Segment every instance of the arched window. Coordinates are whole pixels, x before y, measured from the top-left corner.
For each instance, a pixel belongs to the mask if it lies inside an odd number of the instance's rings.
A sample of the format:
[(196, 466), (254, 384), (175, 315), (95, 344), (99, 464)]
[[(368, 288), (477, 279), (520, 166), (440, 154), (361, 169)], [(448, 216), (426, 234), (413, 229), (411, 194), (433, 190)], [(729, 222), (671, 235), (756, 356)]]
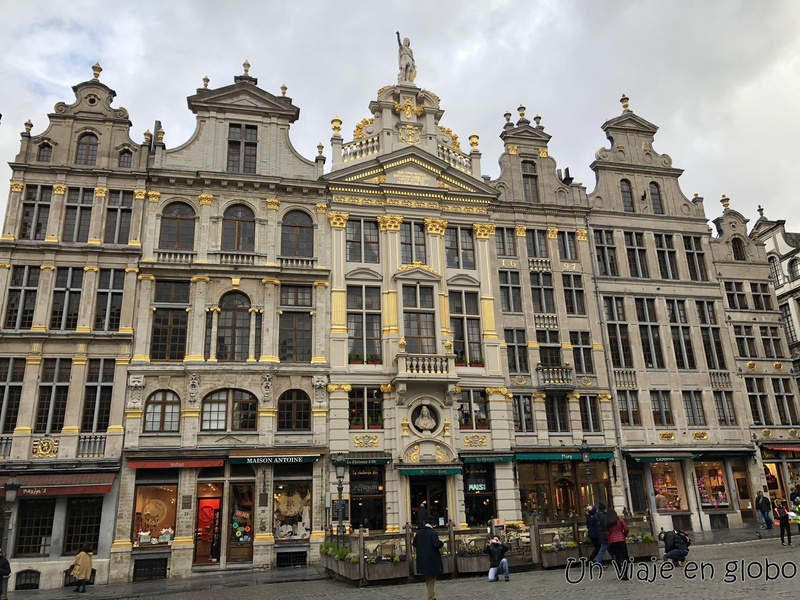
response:
[(38, 162), (50, 162), (52, 158), (52, 145), (45, 143), (40, 145), (38, 150), (37, 159)]
[(161, 228), (159, 242), (159, 249), (168, 250), (193, 250), (195, 227), (195, 213), (191, 206), (181, 202), (175, 202), (166, 207), (163, 212), (161, 220)]
[(133, 155), (131, 151), (126, 149), (120, 152), (118, 166), (121, 168), (130, 168), (132, 165), (132, 157)]
[(800, 260), (794, 259), (789, 263), (788, 270), (791, 280), (795, 280), (800, 278)]
[[(201, 431), (224, 431), (228, 429), (236, 431), (251, 431), (256, 429), (257, 411), (257, 398), (248, 391), (236, 389), (228, 389), (214, 392), (205, 397), (202, 402), (201, 423)], [(229, 425), (228, 420), (229, 413), (232, 417)]]
[(224, 212), (223, 219), (222, 242), (222, 250), (227, 251), (253, 252), (255, 239), (255, 221), (253, 211), (244, 205), (236, 205), (229, 208)]
[(310, 217), (304, 211), (291, 211), (286, 214), (282, 220), (281, 237), (281, 255), (288, 257), (312, 257), (314, 249), (313, 246), (313, 225)]
[(174, 392), (167, 390), (161, 390), (152, 394), (148, 399), (145, 405), (144, 432), (178, 432), (180, 423), (180, 399)]
[(220, 310), (218, 319), (216, 356), (219, 361), (246, 361), (248, 357), (250, 326), (250, 301), (246, 295), (238, 292), (232, 292), (223, 296), (219, 304)]
[(623, 209), (626, 212), (634, 212), (633, 198), (631, 185), (628, 180), (624, 179), (620, 181), (620, 187)]
[(77, 145), (76, 164), (81, 165), (96, 165), (98, 139), (96, 135), (88, 133), (79, 138)]
[(664, 210), (661, 197), (659, 185), (655, 182), (651, 182), (649, 186), (651, 201), (652, 210), (654, 214), (664, 214)]
[(778, 259), (773, 256), (768, 258), (769, 262), (771, 275), (773, 282), (777, 287), (783, 285), (780, 266)]
[(309, 397), (301, 390), (295, 390), (286, 391), (280, 398), (278, 402), (278, 431), (310, 431), (311, 427), (311, 405)]
[(746, 255), (744, 244), (741, 239), (737, 238), (733, 238), (731, 242), (733, 256), (735, 261), (746, 261), (747, 258)]

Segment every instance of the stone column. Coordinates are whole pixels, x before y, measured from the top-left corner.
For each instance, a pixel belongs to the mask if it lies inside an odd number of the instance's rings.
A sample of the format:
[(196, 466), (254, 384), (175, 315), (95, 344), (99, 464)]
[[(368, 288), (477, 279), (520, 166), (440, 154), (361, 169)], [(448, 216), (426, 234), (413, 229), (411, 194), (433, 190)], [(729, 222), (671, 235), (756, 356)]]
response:
[(25, 358), (26, 364), (25, 369), (17, 423), (13, 433), (11, 459), (22, 460), (30, 460), (32, 431), (36, 416), (37, 383), (38, 383), (42, 360), (41, 353), (41, 342), (34, 342), (31, 346), (33, 351)]
[[(510, 452), (513, 441), (511, 418), (511, 410), (512, 394), (506, 387), (487, 387), (485, 391), (489, 405), (489, 411), (491, 422), (491, 435), (492, 451)], [(520, 515), (519, 494), (514, 480), (513, 463), (495, 463), (495, 493), (498, 518), (504, 518), (508, 522), (518, 520)]]
[(495, 234), (496, 226), (490, 223), (473, 223), (473, 229), (475, 236), (475, 253), (477, 277), (481, 282), (480, 288), (481, 298), (481, 315), (483, 322), (483, 351), (487, 354), (484, 358), (484, 366), (488, 373), (502, 375), (500, 345), (496, 329), (494, 297), (492, 295), (492, 288), (493, 274), (495, 270), (491, 256), (489, 241), (491, 236)]
[(48, 309), (52, 298), (52, 291), (54, 286), (56, 266), (51, 264), (45, 264), (40, 267), (41, 271), (32, 325), (30, 329), (31, 332), (43, 332), (47, 331), (49, 323), (49, 313)]
[(210, 277), (202, 275), (198, 275), (191, 278), (192, 288), (191, 300), (193, 305), (186, 309), (188, 314), (187, 319), (187, 338), (184, 362), (204, 362), (205, 320), (206, 294)]
[[(171, 578), (187, 578), (192, 576), (192, 564), (194, 555), (196, 500), (196, 469), (179, 469), (179, 475), (176, 501), (178, 505), (176, 518), (175, 535), (172, 545), (172, 561)], [(190, 509), (183, 509), (182, 496), (190, 496), (192, 500)]]
[(400, 247), (399, 232), (403, 219), (403, 215), (378, 215), (379, 229), (382, 235), (380, 240), (384, 278), (382, 284), (383, 304), (382, 308), (383, 324), (383, 334), (389, 343), (389, 356), (383, 356), (384, 364), (391, 364), (397, 352), (397, 345), (401, 339), (399, 325), (400, 313), (397, 287), (392, 278), (392, 274), (396, 273), (400, 265)]
[(132, 527), (134, 515), (136, 470), (123, 467), (120, 471), (119, 478), (119, 501), (117, 507), (117, 514), (114, 537), (110, 552), (109, 575), (109, 584), (129, 583), (132, 579), (133, 563), (131, 559), (132, 543)]
[[(447, 221), (437, 218), (426, 218), (424, 221), (427, 233), (430, 241), (429, 266), (439, 273), (446, 273), (446, 259), (444, 247), (444, 236), (447, 225)], [(442, 277), (439, 287), (439, 308), (440, 330), (442, 340), (452, 336), (450, 329), (449, 300), (446, 278)]]
[(96, 293), (98, 282), (99, 267), (95, 266), (84, 266), (83, 291), (79, 307), (78, 323), (76, 329), (77, 332), (87, 333), (92, 331), (94, 320), (94, 310), (96, 299)]
[[(106, 433), (106, 442), (105, 457), (120, 458), (122, 454), (124, 434), (124, 420), (127, 383), (127, 369), (131, 359), (127, 357), (117, 357), (115, 361), (114, 381), (116, 382), (112, 391), (111, 409), (109, 417), (109, 423)], [(138, 429), (135, 433), (138, 444), (138, 434), (142, 429)]]
[(59, 243), (60, 228), (63, 226), (63, 215), (65, 206), (66, 185), (62, 184), (54, 184), (45, 238), (44, 241), (51, 243)]
[(83, 414), (81, 409), (83, 401), (84, 391), (83, 385), (86, 380), (87, 364), (86, 348), (85, 344), (79, 344), (80, 355), (73, 356), (70, 378), (74, 384), (69, 387), (65, 412), (64, 426), (62, 427), (59, 448), (59, 458), (73, 458), (77, 456), (77, 447)]
[(155, 260), (154, 253), (155, 248), (158, 244), (157, 227), (158, 215), (158, 208), (161, 196), (161, 192), (155, 191), (149, 191), (147, 194), (147, 201), (142, 208), (142, 229), (141, 238), (137, 240), (139, 244), (129, 243), (133, 246), (138, 245), (142, 247), (142, 262), (152, 262)]
[(105, 221), (106, 213), (106, 207), (108, 191), (108, 187), (95, 187), (94, 192), (95, 199), (93, 203), (88, 238), (88, 244), (94, 245), (98, 245), (102, 244), (103, 229), (103, 225)]
[(246, 362), (250, 363), (257, 362), (255, 355), (257, 343), (256, 336), (256, 325), (257, 317), (260, 311), (256, 308), (251, 307), (248, 311), (250, 316), (249, 329), (248, 356)]
[[(256, 511), (256, 517), (253, 521), (258, 530), (254, 535), (253, 552), (253, 567), (271, 569), (275, 563), (274, 556), (274, 535), (272, 531), (272, 493), (265, 493), (262, 498), (261, 494), (256, 495), (259, 501)], [(256, 487), (261, 480), (265, 489), (272, 490), (271, 479), (272, 467), (264, 465), (255, 466), (256, 474)], [(260, 502), (264, 500), (264, 505)]]
[[(214, 196), (209, 193), (203, 193), (198, 196), (198, 201), (200, 206), (199, 217), (199, 226), (195, 233), (195, 247), (197, 251), (196, 260), (197, 263), (209, 263), (209, 253), (219, 250), (220, 246), (220, 233), (218, 224), (221, 219), (221, 215), (213, 215), (213, 204)], [(198, 240), (204, 240), (206, 243), (198, 243)]]
[(279, 243), (280, 237), (277, 224), (278, 214), (280, 207), (280, 200), (276, 198), (266, 198), (265, 203), (267, 211), (274, 211), (274, 213), (270, 213), (265, 230), (265, 239), (267, 243), (265, 251), (266, 255), (265, 266), (278, 266), (277, 255), (281, 249)]
[(152, 274), (139, 274), (138, 279), (141, 283), (138, 296), (138, 308), (136, 321), (139, 332), (134, 339), (134, 343), (133, 362), (149, 362), (149, 358), (150, 340), (152, 335), (151, 318), (151, 303), (153, 299), (155, 276)]
[(216, 357), (217, 347), (218, 321), (221, 310), (218, 306), (212, 306), (205, 309), (206, 312), (210, 313), (212, 318), (211, 327), (211, 336), (209, 352), (209, 356), (206, 362), (217, 362), (217, 355)]
[[(264, 314), (262, 322), (262, 333), (260, 363), (280, 363), (278, 355), (279, 311), (275, 309), (279, 302), (276, 297), (279, 293), (280, 280), (272, 278), (264, 278), (261, 281), (264, 286)], [(271, 335), (266, 335), (267, 330), (273, 333)]]
[(24, 183), (20, 181), (12, 181), (10, 185), (10, 190), (6, 213), (6, 217), (3, 231), (0, 240), (5, 241), (15, 241), (19, 226), (22, 210)]

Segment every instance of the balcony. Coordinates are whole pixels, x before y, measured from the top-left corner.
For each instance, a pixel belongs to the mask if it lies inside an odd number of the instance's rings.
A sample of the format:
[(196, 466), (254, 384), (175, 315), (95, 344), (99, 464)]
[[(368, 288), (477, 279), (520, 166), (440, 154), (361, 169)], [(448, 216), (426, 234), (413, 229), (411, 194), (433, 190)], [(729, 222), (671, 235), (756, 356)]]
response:
[(534, 314), (534, 321), (536, 329), (558, 329), (558, 318), (556, 314)]
[(106, 441), (106, 435), (80, 435), (78, 440), (77, 455), (78, 458), (101, 458), (105, 455)]
[(570, 366), (556, 366), (550, 367), (539, 365), (536, 369), (538, 383), (537, 384), (538, 389), (543, 390), (574, 390), (576, 386), (573, 373), (573, 368)]
[(317, 262), (317, 258), (313, 257), (290, 257), (278, 256), (278, 262), (281, 268), (302, 269), (315, 269)]
[(400, 353), (396, 356), (397, 372), (396, 381), (415, 381), (437, 382), (455, 381), (459, 378), (456, 373), (454, 354), (414, 354)]
[(154, 252), (156, 262), (179, 264), (190, 264), (195, 261), (196, 252), (192, 251), (170, 250), (162, 250), (156, 249)]
[(221, 265), (244, 266), (252, 266), (256, 264), (257, 259), (260, 255), (251, 252), (229, 251), (220, 251), (213, 253), (217, 258), (217, 263)]
[(377, 135), (370, 138), (365, 138), (345, 144), (342, 148), (342, 162), (352, 161), (367, 157), (378, 153), (380, 149), (380, 139)]
[(710, 371), (709, 374), (712, 389), (732, 389), (733, 387), (731, 380), (730, 373), (726, 371)]
[(632, 369), (614, 369), (614, 384), (617, 389), (633, 389), (637, 388), (637, 380), (636, 371)]
[(551, 262), (549, 258), (528, 258), (529, 270), (531, 271), (535, 271), (539, 272), (544, 271), (552, 271)]

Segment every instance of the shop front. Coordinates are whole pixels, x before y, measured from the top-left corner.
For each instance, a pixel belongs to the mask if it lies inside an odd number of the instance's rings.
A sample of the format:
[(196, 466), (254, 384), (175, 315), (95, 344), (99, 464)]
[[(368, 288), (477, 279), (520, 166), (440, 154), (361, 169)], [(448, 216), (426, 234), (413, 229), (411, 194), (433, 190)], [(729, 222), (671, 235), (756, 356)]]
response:
[(492, 454), (484, 453), (469, 455), (463, 454), (461, 458), (463, 463), (463, 491), (465, 511), (465, 522), (470, 527), (487, 525), (490, 520), (499, 516), (497, 505), (496, 469), (498, 462), (507, 465), (513, 462), (514, 456), (510, 454)]
[(362, 527), (371, 531), (381, 531), (386, 529), (386, 466), (392, 458), (387, 454), (379, 452), (372, 453), (366, 452), (360, 453), (352, 452), (346, 457), (349, 473), (349, 515), (351, 524), (355, 528)]
[(458, 515), (453, 505), (455, 498), (454, 475), (463, 475), (463, 468), (460, 464), (437, 466), (415, 465), (416, 466), (400, 465), (398, 470), (404, 481), (407, 491), (408, 507), (407, 518), (409, 523), (416, 524), (419, 507), (424, 507), (429, 518), (435, 519), (436, 526), (444, 526), (451, 520), (458, 524)]
[(791, 492), (800, 482), (800, 444), (781, 444), (777, 443), (769, 444), (764, 443), (761, 447), (761, 454), (767, 489), (771, 500), (779, 499), (787, 501)]
[(611, 485), (608, 461), (613, 459), (613, 452), (594, 451), (590, 455), (590, 462), (584, 463), (580, 452), (551, 453), (516, 453), (516, 463), (523, 520), (527, 524), (532, 524), (534, 518), (544, 521), (560, 521), (583, 515), (585, 506), (592, 504), (597, 505), (602, 503), (611, 506)]

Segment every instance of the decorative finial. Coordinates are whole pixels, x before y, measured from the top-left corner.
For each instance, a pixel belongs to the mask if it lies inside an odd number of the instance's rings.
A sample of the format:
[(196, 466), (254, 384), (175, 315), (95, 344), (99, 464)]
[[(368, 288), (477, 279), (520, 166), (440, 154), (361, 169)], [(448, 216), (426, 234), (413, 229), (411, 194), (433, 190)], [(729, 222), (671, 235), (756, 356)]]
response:
[(322, 156), (324, 150), (324, 146), (321, 141), (317, 146), (318, 154), (320, 156)]
[(730, 199), (724, 194), (723, 194), (721, 199), (720, 200), (721, 205), (722, 204), (724, 212), (725, 210), (726, 212), (729, 208)]
[(757, 210), (761, 219), (762, 218), (764, 217), (764, 210), (762, 206), (760, 205), (759, 204)]
[(282, 96), (286, 96), (286, 93), (288, 89), (285, 83), (280, 87), (282, 94)]
[(159, 142), (163, 142), (164, 140), (164, 136), (165, 132), (163, 127), (159, 127), (157, 132), (156, 130), (156, 141)]
[(145, 143), (150, 143), (152, 139), (152, 133), (151, 133), (148, 128), (144, 134), (144, 137)]
[(698, 192), (694, 192), (693, 196), (696, 198), (699, 197), (699, 193)]
[(251, 66), (247, 58), (243, 64), (244, 71), (244, 75), (249, 75), (250, 66)]
[(401, 338), (398, 343), (398, 346), (401, 352), (405, 352), (406, 346), (407, 348), (407, 343), (405, 339)]
[(526, 108), (522, 105), (520, 105), (517, 110), (519, 110), (518, 111), (520, 118), (523, 118), (525, 115)]
[(29, 134), (33, 127), (33, 124), (29, 118), (24, 124), (25, 130)]
[(210, 79), (206, 74), (202, 80), (204, 85), (203, 87), (207, 89), (210, 81)]
[(469, 142), (472, 149), (477, 150), (479, 141), (479, 137), (477, 134), (473, 133), (469, 136)]
[(629, 104), (629, 99), (624, 92), (620, 100), (621, 104), (622, 104), (623, 110), (628, 110)]
[(337, 116), (331, 121), (332, 128), (335, 136), (340, 136), (341, 129), (342, 123), (341, 119)]
[(535, 122), (537, 127), (539, 127), (540, 126), (541, 116), (537, 114), (536, 116), (535, 114), (534, 120)]
[(95, 63), (92, 68), (93, 72), (93, 76), (95, 80), (98, 80), (101, 73), (103, 69), (102, 68), (99, 63)]
[(503, 115), (506, 120), (507, 123), (511, 123), (510, 122), (512, 116), (512, 113), (508, 111), (505, 111), (507, 112)]

